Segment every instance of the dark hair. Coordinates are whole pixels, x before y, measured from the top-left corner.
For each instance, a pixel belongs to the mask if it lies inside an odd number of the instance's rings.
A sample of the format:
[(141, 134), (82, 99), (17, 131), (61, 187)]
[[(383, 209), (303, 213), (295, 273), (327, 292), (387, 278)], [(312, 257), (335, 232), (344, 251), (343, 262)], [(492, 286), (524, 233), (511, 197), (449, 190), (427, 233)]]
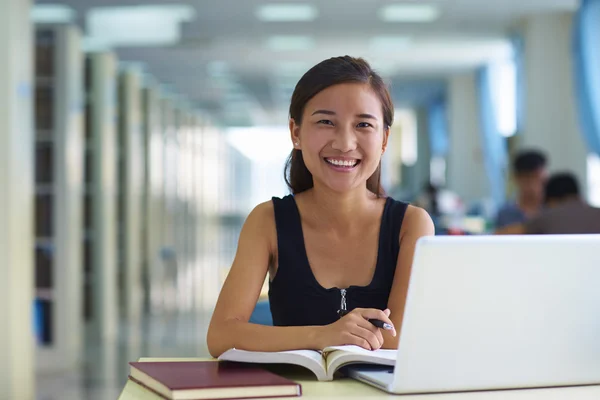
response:
[(580, 193), (577, 178), (572, 174), (568, 172), (563, 172), (561, 173), (557, 173), (551, 176), (548, 181), (545, 188), (545, 201), (547, 202), (553, 200), (563, 200), (568, 197), (579, 196)]
[(524, 174), (534, 172), (540, 169), (545, 167), (547, 164), (547, 159), (544, 153), (540, 151), (536, 150), (526, 150), (518, 153), (514, 161), (513, 166), (513, 170), (516, 175)]
[[(370, 66), (364, 59), (347, 56), (331, 58), (323, 61), (313, 67), (303, 75), (297, 84), (292, 95), (289, 113), (289, 117), (293, 119), (297, 124), (301, 126), (304, 109), (309, 100), (328, 87), (344, 83), (360, 83), (369, 84), (382, 102), (384, 126), (385, 130), (391, 126), (394, 118), (394, 109), (390, 94), (383, 80)], [(312, 175), (304, 163), (301, 151), (293, 149), (286, 163), (284, 173), (285, 181), (293, 194), (297, 194), (312, 188), (314, 184)], [(367, 181), (367, 189), (379, 196), (385, 195), (380, 184), (381, 166), (379, 165), (374, 173)]]

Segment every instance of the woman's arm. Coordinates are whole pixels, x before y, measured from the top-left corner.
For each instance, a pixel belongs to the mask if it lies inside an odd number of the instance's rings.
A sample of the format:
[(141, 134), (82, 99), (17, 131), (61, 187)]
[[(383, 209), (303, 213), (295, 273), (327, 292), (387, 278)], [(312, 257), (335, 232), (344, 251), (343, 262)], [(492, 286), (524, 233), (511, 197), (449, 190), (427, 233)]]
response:
[(320, 346), (317, 342), (319, 327), (276, 327), (253, 324), (248, 322), (254, 309), (266, 276), (276, 244), (276, 232), (273, 205), (270, 201), (259, 205), (249, 215), (241, 231), (236, 255), (233, 264), (222, 289), (210, 323), (207, 338), (208, 349), (212, 356), (217, 357), (228, 349), (233, 348), (256, 351), (278, 351), (300, 349), (316, 349)]
[(382, 348), (393, 349), (397, 348), (401, 330), (406, 299), (412, 267), (414, 253), (417, 240), (424, 236), (433, 236), (435, 232), (434, 224), (430, 216), (424, 209), (412, 206), (408, 206), (403, 221), (400, 234), (400, 247), (393, 284), (388, 303), (388, 307), (391, 312), (390, 318), (396, 328), (397, 334), (394, 338), (390, 335), (384, 335), (384, 343)]

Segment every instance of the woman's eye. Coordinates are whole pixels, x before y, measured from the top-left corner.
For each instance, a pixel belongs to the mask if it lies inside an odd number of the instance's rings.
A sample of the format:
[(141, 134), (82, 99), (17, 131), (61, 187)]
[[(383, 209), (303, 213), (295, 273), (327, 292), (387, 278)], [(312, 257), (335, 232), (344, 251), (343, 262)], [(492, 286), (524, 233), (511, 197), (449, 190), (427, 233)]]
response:
[(368, 128), (373, 126), (369, 123), (365, 122), (360, 122), (357, 126), (360, 128)]
[(317, 122), (319, 123), (317, 124), (320, 124), (333, 125), (332, 121), (328, 120), (321, 120)]

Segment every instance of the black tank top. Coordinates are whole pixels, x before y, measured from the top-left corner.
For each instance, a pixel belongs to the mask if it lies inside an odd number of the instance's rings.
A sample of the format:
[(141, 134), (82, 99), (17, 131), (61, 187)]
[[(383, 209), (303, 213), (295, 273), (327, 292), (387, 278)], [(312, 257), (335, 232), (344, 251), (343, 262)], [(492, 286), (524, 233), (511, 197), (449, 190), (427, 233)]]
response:
[(294, 197), (290, 194), (281, 199), (273, 196), (274, 211), (277, 235), (278, 257), (278, 268), (275, 276), (269, 285), (269, 300), (274, 326), (292, 326), (325, 325), (335, 322), (339, 317), (338, 311), (343, 308), (342, 303), (344, 297), (346, 310), (350, 311), (356, 308), (376, 308), (382, 310), (386, 308), (392, 285), (399, 251), (399, 236), (402, 223), (408, 204), (387, 198), (381, 220), (376, 267), (372, 282), (366, 286), (351, 286), (347, 288), (325, 288), (318, 283), (311, 270), (305, 247), (300, 215)]

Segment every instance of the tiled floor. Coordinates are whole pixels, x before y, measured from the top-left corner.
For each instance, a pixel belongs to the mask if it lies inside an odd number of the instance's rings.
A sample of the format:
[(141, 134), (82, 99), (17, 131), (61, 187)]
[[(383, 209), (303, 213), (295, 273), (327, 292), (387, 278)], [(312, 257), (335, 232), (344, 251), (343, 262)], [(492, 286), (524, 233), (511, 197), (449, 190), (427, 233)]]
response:
[(119, 341), (111, 343), (86, 343), (81, 369), (67, 372), (38, 375), (36, 380), (37, 400), (104, 400), (117, 399), (126, 382), (128, 373), (128, 362), (136, 360), (140, 357), (208, 357), (205, 338), (210, 315), (206, 314), (191, 314), (187, 314), (146, 317), (140, 326), (134, 327), (122, 324)]

